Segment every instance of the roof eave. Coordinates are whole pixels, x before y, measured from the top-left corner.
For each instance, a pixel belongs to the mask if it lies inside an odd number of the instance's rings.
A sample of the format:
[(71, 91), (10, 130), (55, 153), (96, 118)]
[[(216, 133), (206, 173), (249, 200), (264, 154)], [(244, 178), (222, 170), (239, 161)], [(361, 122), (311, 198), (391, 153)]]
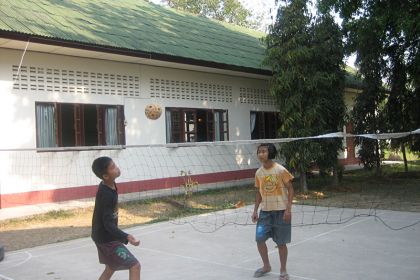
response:
[(25, 41), (29, 41), (33, 43), (45, 44), (63, 47), (79, 49), (83, 50), (94, 51), (112, 54), (122, 55), (140, 58), (144, 58), (161, 61), (185, 64), (219, 69), (266, 76), (272, 76), (272, 72), (270, 70), (227, 64), (184, 57), (144, 51), (100, 45), (76, 41), (73, 41), (56, 38), (42, 36), (11, 31), (0, 30), (0, 37), (14, 40)]

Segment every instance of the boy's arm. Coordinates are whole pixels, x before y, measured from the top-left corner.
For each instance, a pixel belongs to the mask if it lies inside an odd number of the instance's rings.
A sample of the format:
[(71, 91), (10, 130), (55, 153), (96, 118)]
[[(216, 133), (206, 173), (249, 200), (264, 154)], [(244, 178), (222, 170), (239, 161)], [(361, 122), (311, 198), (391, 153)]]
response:
[(252, 221), (255, 223), (258, 219), (258, 209), (260, 204), (262, 200), (262, 198), (259, 189), (257, 189), (255, 199), (255, 203), (254, 210), (252, 216)]
[(260, 192), (260, 182), (256, 172), (255, 177), (255, 186), (256, 192), (254, 209), (253, 213), (251, 217), (253, 222), (255, 223), (258, 219), (258, 209), (260, 204), (262, 200), (262, 198)]
[(284, 215), (284, 220), (288, 222), (290, 222), (291, 218), (291, 211), (294, 194), (293, 183), (292, 185), (292, 180), (289, 180), (285, 185), (288, 191), (288, 199)]
[(112, 235), (125, 244), (129, 243), (128, 242), (128, 234), (119, 229), (117, 225), (115, 220), (114, 213), (115, 206), (112, 197), (104, 196), (103, 199), (104, 206), (104, 210), (102, 219), (105, 229)]
[(127, 239), (130, 244), (135, 246), (139, 246), (140, 242), (140, 241), (135, 238), (135, 237), (130, 234), (128, 234)]

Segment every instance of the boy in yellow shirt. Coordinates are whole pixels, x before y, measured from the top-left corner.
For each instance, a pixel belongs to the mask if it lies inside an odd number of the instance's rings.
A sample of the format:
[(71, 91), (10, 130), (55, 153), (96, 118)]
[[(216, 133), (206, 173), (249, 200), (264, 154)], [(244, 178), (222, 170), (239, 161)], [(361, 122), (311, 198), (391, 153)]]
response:
[[(280, 263), (280, 280), (289, 280), (289, 276), (287, 273), (286, 267), (288, 252), (287, 245), (291, 240), (291, 213), (292, 201), (294, 193), (292, 182), (293, 177), (285, 167), (273, 161), (277, 154), (277, 150), (273, 144), (268, 143), (259, 145), (257, 149), (257, 155), (262, 165), (256, 172), (255, 177), (255, 186), (258, 190), (256, 194), (254, 211), (252, 215), (252, 222), (257, 222), (256, 233), (256, 240), (258, 250), (263, 262), (263, 267), (255, 271), (254, 277), (260, 277), (271, 271), (266, 242), (267, 238), (272, 238), (277, 245), (279, 251)], [(261, 205), (261, 211), (257, 211)]]

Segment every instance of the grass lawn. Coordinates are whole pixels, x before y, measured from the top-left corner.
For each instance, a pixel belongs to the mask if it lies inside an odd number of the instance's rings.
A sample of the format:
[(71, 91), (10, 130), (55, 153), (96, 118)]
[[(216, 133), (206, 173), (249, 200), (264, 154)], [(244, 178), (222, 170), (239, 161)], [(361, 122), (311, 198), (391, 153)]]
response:
[(360, 208), (370, 208), (403, 211), (420, 211), (420, 161), (413, 161), (408, 164), (409, 172), (404, 172), (404, 164), (398, 164), (387, 165), (382, 167), (382, 177), (375, 177), (375, 170), (364, 170), (364, 169), (345, 172), (342, 182), (336, 187), (331, 186), (331, 178), (326, 178), (314, 177), (309, 180), (310, 192), (306, 194), (296, 194), (297, 203), (335, 207)]
[[(300, 193), (295, 185), (296, 194), (294, 199), (296, 204), (368, 209), (372, 208), (403, 211), (415, 211), (420, 212), (420, 161), (411, 161), (409, 167), (409, 172), (405, 173), (403, 164), (384, 165), (381, 177), (375, 177), (375, 171), (359, 170), (345, 172), (342, 181), (338, 186), (333, 187), (331, 177), (324, 178), (317, 176), (313, 176), (308, 179), (309, 193)], [(246, 186), (223, 189), (212, 190), (195, 193), (186, 202), (183, 196), (177, 196), (160, 199), (155, 199), (120, 203), (119, 214), (119, 224), (121, 228), (125, 228), (147, 223), (152, 223), (192, 215), (226, 209), (243, 207), (254, 203), (255, 191), (254, 186)], [(92, 207), (88, 208), (62, 211), (53, 211), (45, 214), (24, 218), (1, 221), (0, 226), (1, 244), (9, 251), (89, 236), (91, 228)]]
[[(403, 155), (401, 151), (399, 150), (394, 150), (387, 149), (384, 153), (384, 159), (387, 160), (403, 160)], [(408, 161), (415, 161), (420, 159), (419, 154), (416, 154), (406, 149), (406, 156)]]

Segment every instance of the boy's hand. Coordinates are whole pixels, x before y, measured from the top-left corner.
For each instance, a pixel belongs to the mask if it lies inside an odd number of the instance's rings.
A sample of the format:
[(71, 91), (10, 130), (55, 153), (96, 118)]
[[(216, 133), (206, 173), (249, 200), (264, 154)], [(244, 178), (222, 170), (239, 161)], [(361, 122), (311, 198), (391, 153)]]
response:
[(139, 240), (135, 239), (135, 237), (133, 237), (133, 236), (129, 234), (127, 237), (128, 242), (132, 245), (137, 246), (139, 246), (140, 242)]
[(286, 208), (286, 210), (284, 212), (283, 218), (284, 222), (289, 223), (291, 222), (291, 210), (290, 208)]
[(258, 213), (255, 211), (254, 211), (251, 217), (252, 217), (252, 222), (255, 223), (258, 221)]

